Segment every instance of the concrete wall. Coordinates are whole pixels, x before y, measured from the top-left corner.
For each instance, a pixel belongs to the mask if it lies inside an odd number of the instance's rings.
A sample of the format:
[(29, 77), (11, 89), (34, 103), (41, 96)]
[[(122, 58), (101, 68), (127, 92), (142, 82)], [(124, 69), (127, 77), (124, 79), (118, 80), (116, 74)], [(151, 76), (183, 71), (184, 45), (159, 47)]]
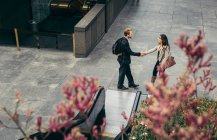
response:
[(124, 6), (126, 4), (127, 0), (103, 0), (99, 3), (103, 3), (101, 4), (96, 4), (82, 19), (74, 28), (74, 51), (75, 57), (86, 57), (93, 49), (101, 39), (105, 33), (106, 32), (107, 32), (109, 28), (117, 17)]
[(74, 29), (74, 51), (75, 57), (86, 57), (93, 49), (101, 39), (105, 33), (105, 5), (103, 4), (96, 4), (75, 26)]
[(106, 32), (107, 32), (109, 28), (112, 24), (116, 18), (119, 14), (122, 9), (125, 5), (127, 1), (128, 0), (107, 0), (106, 3)]

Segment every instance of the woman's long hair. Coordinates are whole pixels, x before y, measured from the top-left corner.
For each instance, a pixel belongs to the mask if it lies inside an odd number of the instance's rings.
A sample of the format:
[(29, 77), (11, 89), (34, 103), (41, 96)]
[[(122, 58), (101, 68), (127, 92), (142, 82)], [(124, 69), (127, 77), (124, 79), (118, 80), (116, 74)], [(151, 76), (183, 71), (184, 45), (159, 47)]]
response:
[(160, 34), (161, 39), (162, 41), (162, 45), (165, 46), (170, 46), (168, 40), (167, 36), (164, 34)]

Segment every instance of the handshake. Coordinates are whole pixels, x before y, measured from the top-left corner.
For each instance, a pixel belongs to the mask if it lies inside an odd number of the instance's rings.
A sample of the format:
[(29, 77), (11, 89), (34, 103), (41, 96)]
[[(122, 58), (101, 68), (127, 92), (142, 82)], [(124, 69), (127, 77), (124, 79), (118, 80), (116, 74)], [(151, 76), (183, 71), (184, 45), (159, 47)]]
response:
[(146, 52), (142, 51), (140, 52), (140, 56), (145, 56), (146, 54)]

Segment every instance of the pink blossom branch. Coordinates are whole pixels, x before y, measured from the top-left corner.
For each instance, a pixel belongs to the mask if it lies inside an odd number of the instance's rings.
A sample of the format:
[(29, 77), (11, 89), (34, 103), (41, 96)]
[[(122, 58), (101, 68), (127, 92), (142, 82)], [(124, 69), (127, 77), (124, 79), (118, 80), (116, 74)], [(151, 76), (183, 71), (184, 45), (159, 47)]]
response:
[[(96, 78), (91, 77), (73, 76), (73, 80), (71, 81), (67, 81), (62, 88), (64, 95), (67, 100), (62, 102), (61, 103), (57, 105), (56, 110), (55, 109), (57, 116), (55, 117), (51, 117), (49, 118), (48, 129), (48, 133), (55, 132), (61, 133), (64, 137), (65, 140), (83, 139), (87, 139), (82, 135), (81, 136), (80, 131), (78, 134), (78, 129), (73, 129), (70, 134), (66, 136), (65, 132), (61, 132), (62, 128), (66, 131), (70, 128), (72, 119), (75, 117), (75, 112), (79, 112), (85, 115), (81, 117), (87, 117), (84, 112), (85, 112), (91, 108), (93, 104), (93, 99), (95, 94), (98, 89), (98, 83)], [(41, 131), (41, 122), (42, 118), (40, 117), (39, 117), (36, 122), (36, 129), (40, 131)], [(98, 134), (98, 130), (96, 134), (96, 128), (95, 126), (92, 130), (94, 136), (95, 138)], [(101, 127), (103, 129), (104, 129), (105, 125), (105, 119)], [(79, 136), (76, 135), (79, 134)]]
[(105, 130), (106, 124), (106, 118), (104, 116), (103, 121), (102, 125), (101, 123), (100, 130), (102, 134)]
[(5, 124), (0, 120), (0, 129), (2, 127), (12, 129), (18, 129), (18, 127), (12, 127), (8, 126)]
[(127, 117), (125, 112), (122, 112), (121, 114), (123, 118), (127, 121), (128, 119), (128, 117)]
[(96, 140), (100, 139), (99, 138), (98, 136), (99, 134), (96, 124), (94, 127), (93, 125), (92, 132), (93, 138), (94, 136)]
[[(28, 137), (28, 136), (22, 128), (19, 123), (18, 118), (18, 114), (17, 113), (13, 113), (17, 115), (12, 115), (5, 107), (1, 108), (4, 110), (9, 117), (13, 120), (17, 127), (26, 138)], [(16, 117), (15, 118), (15, 116), (16, 116)]]
[[(206, 132), (208, 133), (204, 133), (202, 128), (208, 125), (211, 121), (209, 118), (213, 115), (203, 112), (199, 115), (195, 114), (191, 109), (196, 109), (200, 103), (192, 100), (197, 94), (197, 86), (202, 84), (206, 90), (212, 90), (217, 86), (212, 83), (210, 76), (210, 69), (204, 70), (203, 76), (198, 79), (201, 81), (198, 81), (197, 72), (204, 68), (209, 68), (211, 65), (212, 54), (205, 62), (203, 59), (207, 51), (207, 45), (203, 41), (204, 34), (200, 31), (196, 38), (187, 36), (186, 34), (181, 34), (179, 39), (176, 43), (186, 54), (188, 58), (187, 70), (179, 79), (179, 81), (172, 87), (168, 87), (168, 77), (162, 69), (158, 67), (159, 73), (159, 77), (157, 85), (149, 84), (146, 85), (147, 89), (152, 96), (147, 100), (148, 107), (140, 112), (144, 114), (147, 119), (142, 120), (140, 123), (151, 130), (159, 139), (168, 139), (175, 138), (186, 139), (190, 139), (194, 138), (195, 134), (199, 134), (198, 139), (210, 139), (209, 134), (212, 130)], [(179, 126), (168, 126), (171, 127), (167, 130), (164, 129), (170, 119), (172, 119), (176, 113), (180, 108), (183, 108), (185, 115), (187, 125), (184, 129)]]
[(29, 109), (27, 110), (26, 111), (25, 116), (26, 120), (25, 124), (26, 122), (25, 126), (25, 129), (29, 128), (28, 127), (29, 122), (31, 118), (33, 111)]

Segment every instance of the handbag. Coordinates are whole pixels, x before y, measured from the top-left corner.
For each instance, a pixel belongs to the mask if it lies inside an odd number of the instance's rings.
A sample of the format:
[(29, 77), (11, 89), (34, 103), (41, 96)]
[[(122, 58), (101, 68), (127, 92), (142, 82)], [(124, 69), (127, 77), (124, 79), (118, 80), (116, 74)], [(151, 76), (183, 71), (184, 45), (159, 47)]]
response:
[(165, 69), (166, 69), (176, 64), (174, 57), (170, 55), (162, 66), (164, 70)]
[(170, 52), (168, 53), (170, 53), (167, 59), (161, 66), (164, 70), (176, 64), (175, 60), (173, 56), (172, 57)]

